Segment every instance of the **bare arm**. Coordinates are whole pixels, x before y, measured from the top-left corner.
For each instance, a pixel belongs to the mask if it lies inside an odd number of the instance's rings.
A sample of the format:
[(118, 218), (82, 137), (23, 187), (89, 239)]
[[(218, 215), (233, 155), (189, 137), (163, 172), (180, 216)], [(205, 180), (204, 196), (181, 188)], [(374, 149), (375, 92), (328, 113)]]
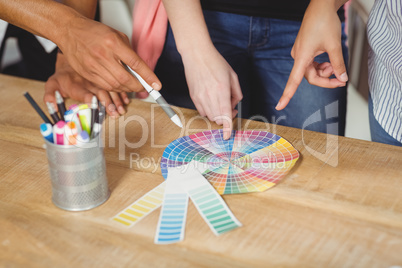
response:
[(191, 97), (197, 109), (202, 116), (206, 116), (211, 120), (223, 126), (224, 138), (229, 138), (232, 130), (232, 119), (236, 114), (235, 106), (243, 98), (237, 76), (230, 66), (215, 48), (210, 38), (204, 18), (199, 0), (163, 0), (175, 38), (175, 40), (178, 50), (182, 57), (187, 81)]
[(56, 40), (60, 40), (65, 35), (67, 30), (65, 26), (69, 24), (69, 22), (75, 19), (82, 18), (83, 16), (73, 9), (67, 6), (51, 0), (19, 1), (0, 0), (0, 18), (5, 20), (36, 35), (38, 35), (53, 41), (57, 44)]
[(87, 18), (93, 16), (95, 1), (89, 0), (76, 1), (66, 0), (66, 4), (72, 5), (77, 11), (70, 7), (51, 0), (37, 0), (33, 1), (15, 0), (0, 0), (0, 18), (38, 35), (46, 38), (56, 43), (65, 55), (72, 68), (85, 78), (101, 88), (111, 91), (139, 91), (143, 89), (137, 80), (128, 74), (119, 61), (123, 61), (136, 71), (150, 84), (158, 91), (161, 87), (160, 82), (156, 76), (131, 48), (127, 36), (103, 24)]
[[(63, 97), (71, 98), (84, 103), (90, 103), (92, 98), (93, 94), (97, 96), (98, 100), (105, 105), (108, 114), (115, 117), (125, 113), (123, 103), (128, 104), (129, 100), (125, 92), (120, 93), (112, 92), (108, 92), (97, 87), (76, 73), (71, 67), (64, 54), (58, 54), (55, 68), (55, 72), (48, 80), (45, 85), (45, 90), (44, 101), (54, 103), (54, 106), (57, 110), (55, 95), (56, 90), (60, 92)], [(72, 8), (84, 16), (91, 19), (95, 17), (97, 4), (97, 0), (64, 0), (62, 3)]]
[(93, 19), (95, 18), (96, 10), (98, 4), (98, 0), (63, 0), (62, 3), (72, 8), (79, 13), (84, 16), (88, 18)]
[[(341, 23), (337, 14), (337, 10), (348, 0), (311, 0), (304, 16), (303, 21), (294, 45), (292, 49), (292, 56), (294, 59), (294, 65), (285, 88), (283, 94), (275, 109), (281, 110), (285, 108), (296, 91), (304, 76), (310, 84), (328, 88), (344, 87), (348, 79), (342, 53), (341, 36)], [(328, 52), (330, 62), (319, 64), (314, 61), (314, 57), (325, 52)], [(332, 79), (329, 78), (333, 74), (337, 77)]]

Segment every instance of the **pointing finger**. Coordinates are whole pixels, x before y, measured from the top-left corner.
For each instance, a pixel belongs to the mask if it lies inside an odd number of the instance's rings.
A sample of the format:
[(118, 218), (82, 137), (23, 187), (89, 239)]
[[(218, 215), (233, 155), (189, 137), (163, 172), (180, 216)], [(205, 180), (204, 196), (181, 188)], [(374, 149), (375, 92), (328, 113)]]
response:
[(310, 63), (307, 59), (301, 59), (299, 60), (295, 60), (294, 65), (291, 72), (287, 83), (282, 96), (279, 101), (276, 107), (274, 108), (277, 110), (281, 110), (285, 108), (295, 93), (302, 80), (304, 76), (305, 71), (307, 67)]

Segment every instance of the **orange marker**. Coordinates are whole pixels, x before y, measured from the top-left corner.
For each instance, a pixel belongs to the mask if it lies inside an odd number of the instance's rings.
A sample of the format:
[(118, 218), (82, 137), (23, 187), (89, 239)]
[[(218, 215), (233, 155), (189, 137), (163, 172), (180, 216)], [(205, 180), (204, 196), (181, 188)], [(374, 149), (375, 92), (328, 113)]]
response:
[(70, 121), (71, 122), (67, 122), (65, 126), (65, 130), (66, 140), (67, 140), (69, 145), (75, 145), (77, 142), (77, 137), (78, 133), (76, 125), (74, 122)]

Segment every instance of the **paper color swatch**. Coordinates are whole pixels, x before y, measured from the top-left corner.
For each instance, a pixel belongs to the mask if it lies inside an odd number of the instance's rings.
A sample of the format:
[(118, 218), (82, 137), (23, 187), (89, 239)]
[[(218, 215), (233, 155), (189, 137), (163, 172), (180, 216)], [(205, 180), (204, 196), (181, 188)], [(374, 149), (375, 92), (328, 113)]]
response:
[(112, 220), (121, 224), (127, 227), (130, 227), (149, 214), (156, 209), (160, 207), (163, 201), (164, 191), (166, 186), (166, 182), (164, 182), (146, 194), (112, 218)]
[(157, 208), (162, 206), (155, 237), (155, 244), (167, 244), (179, 242), (184, 239), (188, 202), (190, 197), (200, 214), (215, 235), (219, 235), (242, 226), (233, 214), (220, 195), (229, 194), (255, 192), (261, 192), (273, 186), (287, 174), (299, 158), (299, 153), (288, 141), (274, 134), (261, 131), (233, 131), (230, 140), (224, 140), (222, 130), (213, 130), (198, 133), (180, 138), (174, 141), (165, 149), (161, 162), (162, 174), (166, 181), (149, 192), (112, 218), (112, 220), (125, 226), (130, 227)]
[(155, 243), (160, 244), (165, 244), (178, 242), (184, 240), (184, 230), (186, 221), (188, 202), (189, 196), (175, 180), (168, 179), (166, 182), (166, 185), (163, 203), (158, 224), (157, 231), (155, 238)]

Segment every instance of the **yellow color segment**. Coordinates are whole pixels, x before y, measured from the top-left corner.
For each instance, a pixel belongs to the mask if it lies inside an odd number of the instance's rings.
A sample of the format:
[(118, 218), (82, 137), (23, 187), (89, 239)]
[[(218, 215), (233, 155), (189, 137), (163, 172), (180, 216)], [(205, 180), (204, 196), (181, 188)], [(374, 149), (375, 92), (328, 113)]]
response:
[(126, 219), (133, 222), (137, 221), (137, 218), (132, 217), (128, 215), (121, 213), (123, 214), (119, 214), (119, 217)]
[(276, 184), (271, 182), (265, 181), (263, 185), (262, 185), (257, 189), (261, 192), (262, 192), (274, 186)]
[(154, 192), (150, 194), (150, 196), (160, 200), (163, 200), (164, 195), (163, 194), (163, 193)]
[(140, 206), (139, 206), (135, 204), (130, 207), (136, 210), (141, 211), (145, 213), (149, 212), (150, 210), (150, 209)]
[(151, 208), (156, 208), (154, 207), (158, 206), (151, 203), (147, 202), (143, 200), (139, 200), (138, 203), (139, 204), (143, 206)]
[(157, 199), (150, 196), (145, 196), (143, 199), (143, 200), (157, 204), (158, 204), (162, 203), (162, 199)]
[(215, 185), (213, 185), (216, 190), (217, 190), (218, 194), (223, 195), (224, 193), (225, 187), (219, 186), (220, 187), (215, 187)]
[(127, 226), (128, 226), (132, 225), (128, 222), (122, 220), (118, 218), (113, 218), (113, 220), (123, 224)]
[(139, 217), (143, 216), (144, 214), (130, 209), (126, 209), (125, 212), (132, 215)]

